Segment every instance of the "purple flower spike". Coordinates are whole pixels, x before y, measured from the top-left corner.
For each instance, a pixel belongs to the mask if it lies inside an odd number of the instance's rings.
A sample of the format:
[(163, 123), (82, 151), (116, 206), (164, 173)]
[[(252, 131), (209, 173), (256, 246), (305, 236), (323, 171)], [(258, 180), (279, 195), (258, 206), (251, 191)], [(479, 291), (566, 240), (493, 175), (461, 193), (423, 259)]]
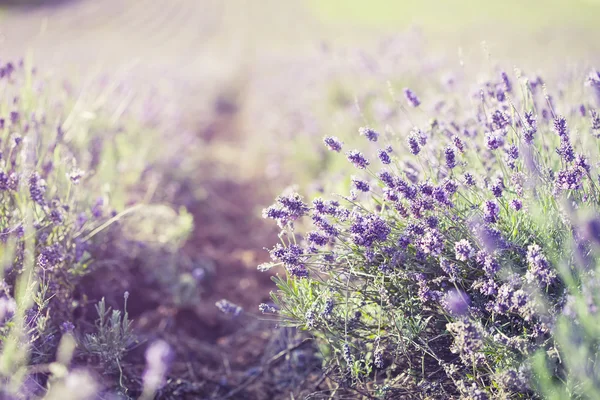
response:
[(407, 100), (412, 107), (417, 107), (421, 104), (419, 99), (413, 91), (407, 88), (404, 89), (404, 94)]
[(368, 127), (362, 127), (360, 128), (359, 129), (359, 133), (361, 136), (365, 136), (368, 140), (373, 142), (377, 142), (379, 135), (376, 131)]
[(323, 141), (330, 151), (333, 151), (340, 152), (342, 148), (342, 143), (338, 138), (331, 136), (328, 136), (324, 137)]
[(364, 169), (370, 164), (369, 162), (360, 151), (356, 150), (353, 150), (346, 153), (348, 160), (356, 167), (360, 169)]

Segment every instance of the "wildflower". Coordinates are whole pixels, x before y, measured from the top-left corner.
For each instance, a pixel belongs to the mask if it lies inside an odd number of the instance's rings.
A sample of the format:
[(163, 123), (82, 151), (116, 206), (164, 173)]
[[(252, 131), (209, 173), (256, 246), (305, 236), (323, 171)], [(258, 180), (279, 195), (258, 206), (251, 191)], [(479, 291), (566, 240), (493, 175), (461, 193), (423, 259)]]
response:
[(342, 148), (342, 142), (336, 137), (331, 136), (328, 136), (324, 137), (323, 141), (330, 151), (333, 151), (340, 152)]
[(582, 183), (583, 175), (582, 169), (577, 167), (572, 167), (567, 169), (561, 170), (557, 174), (555, 182), (556, 188), (560, 190), (577, 190), (581, 187)]
[(418, 138), (415, 132), (413, 130), (409, 135), (407, 139), (407, 141), (409, 148), (410, 152), (414, 155), (418, 155), (421, 149), (420, 146)]
[(350, 230), (355, 244), (367, 247), (371, 247), (374, 242), (382, 242), (386, 240), (391, 231), (391, 229), (383, 219), (375, 215), (371, 214), (365, 217), (357, 215), (353, 224), (351, 225)]
[(79, 184), (80, 181), (84, 174), (84, 171), (81, 170), (77, 168), (76, 168), (67, 174), (67, 178), (70, 179), (73, 184)]
[(562, 137), (566, 137), (568, 136), (568, 132), (567, 123), (565, 118), (561, 116), (557, 116), (556, 118), (555, 116), (553, 123), (553, 127), (556, 133), (562, 138)]
[(484, 220), (489, 223), (494, 223), (498, 221), (499, 217), (500, 209), (498, 205), (495, 201), (494, 201), (489, 200), (484, 203)]
[(30, 176), (28, 181), (29, 185), (29, 192), (32, 200), (36, 203), (40, 205), (44, 205), (45, 203), (44, 194), (46, 190), (46, 182), (41, 178), (37, 172), (33, 172)]
[(522, 208), (522, 201), (518, 199), (514, 199), (510, 201), (510, 207), (516, 211), (520, 211)]
[(504, 186), (501, 178), (499, 178), (495, 180), (495, 182), (491, 185), (490, 189), (495, 198), (501, 198), (502, 196)]
[(542, 252), (540, 246), (536, 244), (528, 245), (527, 254), (527, 260), (529, 267), (529, 269), (526, 274), (526, 280), (530, 283), (537, 280), (546, 285), (550, 285), (555, 279), (556, 275), (552, 270), (549, 262)]
[(293, 194), (279, 196), (276, 200), (276, 204), (269, 207), (263, 210), (263, 218), (268, 218), (276, 220), (281, 226), (283, 226), (300, 218), (305, 215), (309, 210), (308, 205), (303, 201), (301, 196), (297, 193), (291, 193)]
[(523, 136), (526, 143), (529, 144), (533, 143), (534, 136), (537, 131), (537, 117), (533, 113), (533, 111), (529, 111), (524, 113)]
[(463, 141), (456, 135), (455, 134), (452, 138), (454, 145), (461, 154), (465, 152), (465, 146)]
[(264, 314), (267, 313), (276, 313), (276, 308), (271, 305), (269, 305), (265, 303), (261, 303), (259, 306), (259, 311)]
[(318, 246), (322, 246), (326, 245), (329, 241), (329, 237), (322, 234), (322, 233), (315, 231), (310, 231), (306, 236), (307, 241), (312, 244)]
[(468, 260), (475, 255), (475, 251), (467, 239), (463, 239), (455, 243), (455, 253), (456, 259), (463, 262)]
[(460, 272), (460, 271), (457, 265), (451, 262), (444, 258), (440, 258), (440, 268), (448, 275), (450, 283), (451, 282), (455, 282), (459, 276)]
[(346, 153), (348, 160), (356, 167), (360, 169), (364, 169), (370, 164), (368, 160), (364, 157), (362, 153), (357, 150), (353, 150)]
[(504, 137), (502, 133), (498, 131), (495, 131), (491, 132), (487, 132), (485, 136), (487, 148), (491, 150), (495, 150), (504, 145)]
[(495, 110), (491, 117), (492, 121), (492, 125), (495, 129), (500, 130), (504, 129), (506, 127), (510, 124), (510, 117), (505, 113), (499, 110)]
[(444, 152), (445, 156), (446, 165), (449, 169), (453, 169), (457, 166), (456, 155), (453, 148), (449, 146), (447, 147), (446, 147)]
[(440, 232), (436, 229), (426, 228), (425, 232), (420, 241), (419, 244), (420, 249), (426, 254), (436, 257), (441, 255), (442, 251), (444, 247), (443, 237)]
[(361, 136), (365, 136), (368, 140), (373, 142), (377, 142), (379, 135), (379, 133), (372, 129), (368, 127), (363, 127), (359, 128), (359, 133)]
[(388, 187), (390, 188), (394, 188), (395, 187), (394, 178), (388, 171), (382, 170), (378, 175), (379, 179)]
[(507, 72), (502, 72), (501, 75), (502, 81), (504, 85), (504, 90), (507, 92), (511, 92), (512, 90), (512, 86), (507, 74), (505, 73)]
[(591, 110), (591, 126), (592, 130), (596, 131), (600, 130), (600, 113), (599, 113), (595, 110)]
[(387, 152), (383, 150), (379, 150), (378, 152), (378, 156), (380, 160), (383, 164), (387, 165), (391, 163), (391, 159), (388, 153), (389, 152)]
[(38, 257), (38, 264), (42, 269), (51, 270), (61, 264), (65, 259), (64, 249), (57, 243), (46, 247), (42, 249)]
[(325, 302), (322, 313), (321, 314), (322, 317), (326, 318), (330, 317), (333, 311), (335, 303), (334, 302), (333, 298), (329, 297), (328, 297)]
[(482, 334), (480, 328), (474, 324), (474, 322), (466, 320), (462, 320), (446, 324), (446, 328), (454, 337), (454, 341), (451, 350), (453, 353), (468, 354), (472, 354), (482, 349), (483, 345)]
[(476, 183), (474, 178), (472, 174), (468, 172), (463, 175), (465, 180), (465, 184), (468, 186), (475, 186)]
[(364, 192), (369, 192), (370, 190), (369, 184), (366, 182), (358, 178), (353, 176), (351, 179), (353, 184), (356, 188), (358, 190)]
[(413, 91), (407, 88), (404, 89), (404, 94), (407, 100), (412, 107), (417, 107), (421, 104), (419, 99)]
[(243, 311), (242, 307), (239, 306), (227, 300), (223, 299), (218, 301), (215, 304), (218, 309), (225, 314), (235, 317), (239, 316), (242, 312)]

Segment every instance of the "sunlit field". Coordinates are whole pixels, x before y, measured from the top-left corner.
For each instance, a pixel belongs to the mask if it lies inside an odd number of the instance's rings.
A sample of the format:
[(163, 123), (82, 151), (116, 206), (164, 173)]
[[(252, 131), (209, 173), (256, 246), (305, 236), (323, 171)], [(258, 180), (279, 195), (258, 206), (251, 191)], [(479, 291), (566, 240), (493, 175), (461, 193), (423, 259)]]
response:
[(326, 1), (105, 0), (13, 0), (0, 3), (0, 399), (95, 399), (600, 399), (600, 280), (600, 2), (593, 0), (554, 1)]

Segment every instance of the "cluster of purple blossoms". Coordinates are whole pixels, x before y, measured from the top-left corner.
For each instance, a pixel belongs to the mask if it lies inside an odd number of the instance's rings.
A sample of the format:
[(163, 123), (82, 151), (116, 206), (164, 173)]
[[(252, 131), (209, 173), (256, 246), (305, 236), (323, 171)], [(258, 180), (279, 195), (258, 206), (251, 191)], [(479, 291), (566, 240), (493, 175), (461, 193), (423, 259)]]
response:
[(218, 300), (215, 304), (218, 309), (225, 314), (235, 317), (239, 316), (242, 312), (243, 308), (225, 299)]
[(503, 132), (495, 130), (497, 131), (487, 132), (485, 136), (487, 148), (491, 150), (495, 150), (503, 146), (505, 142), (505, 140)]
[(475, 250), (467, 239), (463, 239), (455, 243), (455, 255), (456, 259), (463, 262), (468, 260), (472, 258), (475, 254)]
[(584, 175), (584, 171), (580, 168), (576, 166), (573, 166), (567, 169), (560, 170), (556, 176), (555, 185), (558, 190), (577, 190), (581, 188), (582, 182)]
[(465, 145), (463, 141), (456, 135), (455, 134), (452, 138), (452, 140), (454, 145), (461, 154), (463, 154), (465, 151)]
[(263, 218), (268, 218), (276, 220), (281, 227), (302, 217), (308, 213), (309, 209), (308, 205), (303, 201), (301, 196), (297, 193), (291, 193), (293, 194), (279, 196), (276, 200), (277, 203), (263, 210)]
[(537, 130), (537, 118), (533, 111), (528, 111), (524, 113), (523, 134), (523, 138), (525, 143), (529, 144), (533, 143), (534, 137)]
[(414, 155), (418, 155), (419, 154), (421, 150), (418, 133), (414, 130), (412, 130), (407, 139), (407, 143), (409, 147), (410, 152)]
[(451, 146), (447, 146), (444, 151), (446, 166), (450, 169), (456, 168), (457, 164), (456, 155), (454, 150)]
[(503, 193), (504, 185), (502, 178), (498, 178), (491, 184), (490, 189), (495, 198), (501, 198)]
[(492, 127), (496, 130), (502, 130), (508, 126), (511, 122), (510, 116), (504, 112), (499, 110), (496, 110), (492, 115), (491, 117), (492, 121)]
[(600, 134), (600, 132), (596, 132), (600, 130), (600, 115), (597, 111), (592, 109), (591, 112), (591, 129), (595, 132), (596, 136)]
[(367, 127), (362, 127), (360, 128), (359, 129), (359, 133), (361, 136), (365, 136), (368, 140), (373, 142), (377, 142), (379, 135), (380, 134), (371, 128)]
[(490, 200), (489, 200), (484, 203), (483, 209), (484, 207), (484, 220), (489, 223), (496, 223), (499, 219), (500, 212), (500, 208), (497, 203), (497, 202)]
[(364, 169), (370, 164), (369, 162), (360, 151), (356, 150), (353, 150), (346, 153), (347, 158), (355, 167), (360, 169)]
[(527, 247), (527, 260), (529, 267), (525, 277), (529, 283), (536, 281), (540, 282), (547, 286), (553, 283), (556, 278), (556, 274), (552, 271), (552, 267), (543, 253), (539, 245), (534, 244)]
[(458, 266), (454, 263), (450, 262), (448, 259), (444, 258), (440, 258), (440, 267), (444, 273), (448, 276), (450, 282), (456, 282), (460, 275), (460, 270)]
[(520, 211), (522, 209), (523, 205), (521, 200), (517, 199), (514, 199), (510, 201), (510, 207), (516, 211)]
[(32, 200), (36, 203), (40, 205), (45, 205), (45, 201), (44, 196), (46, 189), (46, 185), (45, 181), (41, 178), (37, 172), (33, 172), (30, 176), (28, 181), (29, 187), (29, 192)]
[(353, 222), (349, 230), (352, 235), (354, 243), (357, 245), (369, 248), (376, 242), (384, 242), (387, 238), (391, 231), (391, 229), (386, 222), (379, 216), (372, 214), (365, 216), (358, 214), (356, 214)]
[(408, 88), (404, 88), (404, 94), (409, 104), (413, 107), (418, 107), (420, 104), (420, 100), (412, 90)]
[(342, 143), (338, 138), (331, 136), (328, 136), (324, 137), (323, 141), (329, 150), (332, 151), (340, 152), (342, 148)]
[(356, 189), (362, 192), (369, 192), (370, 188), (369, 184), (365, 181), (353, 176), (351, 179), (353, 184)]
[(424, 254), (429, 255), (435, 257), (440, 256), (444, 248), (444, 238), (438, 229), (426, 228), (424, 233), (419, 242), (419, 248)]
[(465, 184), (468, 186), (475, 186), (476, 184), (475, 180), (472, 174), (468, 172), (467, 172), (462, 176), (464, 176)]
[(378, 152), (378, 156), (380, 160), (383, 164), (388, 165), (391, 163), (391, 159), (387, 151), (383, 150), (379, 150)]

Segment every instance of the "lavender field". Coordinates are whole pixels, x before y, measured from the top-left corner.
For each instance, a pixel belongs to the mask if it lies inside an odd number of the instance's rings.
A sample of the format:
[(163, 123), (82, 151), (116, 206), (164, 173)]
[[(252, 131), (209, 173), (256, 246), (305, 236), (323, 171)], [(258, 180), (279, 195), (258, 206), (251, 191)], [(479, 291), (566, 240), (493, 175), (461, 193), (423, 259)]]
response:
[(0, 399), (249, 399), (600, 399), (600, 4), (597, 0), (477, 2), (467, 0), (375, 1), (114, 0), (6, 0), (0, 4)]

